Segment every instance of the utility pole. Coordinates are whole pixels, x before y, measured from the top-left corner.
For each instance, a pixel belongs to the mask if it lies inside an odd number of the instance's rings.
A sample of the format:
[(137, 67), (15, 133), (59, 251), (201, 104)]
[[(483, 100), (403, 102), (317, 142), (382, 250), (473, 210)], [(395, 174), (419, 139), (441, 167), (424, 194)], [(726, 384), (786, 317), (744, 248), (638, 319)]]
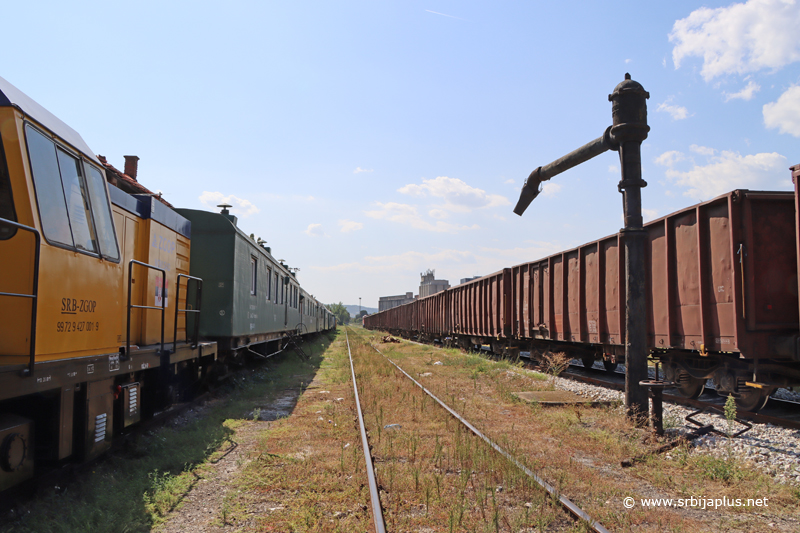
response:
[(646, 101), (650, 94), (626, 72), (625, 80), (616, 86), (613, 93), (608, 97), (612, 104), (612, 125), (606, 129), (602, 136), (565, 156), (543, 167), (539, 167), (530, 174), (524, 185), (514, 212), (521, 216), (540, 191), (540, 183), (609, 150), (618, 151), (621, 165), (621, 180), (617, 186), (623, 201), (624, 227), (621, 231), (624, 245), (626, 278), (625, 351), (626, 367), (625, 401), (628, 416), (639, 421), (645, 420), (649, 409), (648, 391), (638, 383), (648, 379), (647, 365), (645, 271), (645, 244), (647, 236), (643, 226), (641, 203), (641, 188), (647, 185), (642, 178), (640, 145), (648, 136)]

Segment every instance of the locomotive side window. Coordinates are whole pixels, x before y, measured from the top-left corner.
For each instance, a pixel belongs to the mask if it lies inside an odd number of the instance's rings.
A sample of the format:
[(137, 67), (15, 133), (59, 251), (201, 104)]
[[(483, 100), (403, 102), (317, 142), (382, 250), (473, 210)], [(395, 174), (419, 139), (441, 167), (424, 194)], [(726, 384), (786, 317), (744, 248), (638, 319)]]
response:
[(44, 236), (48, 241), (70, 246), (74, 246), (58, 164), (55, 144), (37, 131), (29, 126), (25, 128), (29, 154)]
[(97, 251), (96, 242), (84, 177), (83, 177), (79, 161), (58, 147), (57, 156), (65, 195), (67, 202), (68, 211), (75, 247), (81, 250), (93, 252)]
[[(2, 138), (0, 138), (0, 218), (2, 218), (16, 222), (17, 221), (11, 192), (10, 178), (7, 166), (4, 150), (2, 143)], [(0, 226), (0, 240), (9, 239), (15, 235), (17, 229), (4, 226)]]
[(119, 253), (110, 205), (107, 193), (106, 185), (106, 181), (101, 172), (96, 168), (87, 164), (85, 166), (86, 170), (87, 184), (98, 238), (101, 252), (104, 257), (115, 262), (119, 260)]

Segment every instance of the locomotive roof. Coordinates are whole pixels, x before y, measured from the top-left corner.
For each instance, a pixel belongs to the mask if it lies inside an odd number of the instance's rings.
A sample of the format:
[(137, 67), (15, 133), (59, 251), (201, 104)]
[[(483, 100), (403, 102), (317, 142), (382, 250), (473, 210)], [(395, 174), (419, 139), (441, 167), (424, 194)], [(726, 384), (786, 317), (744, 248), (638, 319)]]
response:
[(82, 138), (80, 134), (3, 78), (0, 76), (0, 107), (15, 107), (44, 126), (92, 160), (99, 164), (100, 162)]

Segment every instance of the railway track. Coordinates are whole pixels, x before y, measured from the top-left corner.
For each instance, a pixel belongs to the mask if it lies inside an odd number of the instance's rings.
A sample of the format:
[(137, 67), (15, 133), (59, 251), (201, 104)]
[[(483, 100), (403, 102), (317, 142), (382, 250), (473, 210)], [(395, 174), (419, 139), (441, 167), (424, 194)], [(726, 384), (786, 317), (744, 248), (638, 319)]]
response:
[[(564, 510), (587, 525), (589, 529), (598, 533), (608, 533), (607, 529), (593, 519), (584, 511), (574, 503), (563, 495), (560, 490), (535, 473), (512, 454), (485, 435), (452, 407), (435, 395), (396, 363), (389, 358), (370, 342), (370, 347), (388, 364), (405, 377), (446, 412), (464, 428), (484, 443), (532, 480), (562, 506)], [(356, 380), (356, 372), (346, 328), (345, 330), (350, 362), (363, 448), (367, 469), (373, 513), (373, 522), (378, 532), (386, 531), (378, 484), (375, 478), (374, 462), (371, 452), (358, 392), (359, 386)]]

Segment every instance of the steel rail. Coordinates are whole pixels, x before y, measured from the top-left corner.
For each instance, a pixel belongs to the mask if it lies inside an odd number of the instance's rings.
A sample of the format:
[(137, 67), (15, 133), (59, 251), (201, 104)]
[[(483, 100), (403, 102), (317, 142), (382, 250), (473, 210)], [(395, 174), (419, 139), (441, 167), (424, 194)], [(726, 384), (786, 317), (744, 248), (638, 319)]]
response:
[(379, 493), (375, 476), (373, 462), (369, 448), (369, 444), (366, 433), (362, 410), (361, 409), (352, 355), (350, 348), (349, 340), (346, 327), (345, 332), (352, 377), (361, 437), (367, 471), (372, 508), (373, 520), (375, 527), (376, 533), (385, 533), (385, 524), (381, 506)]
[(557, 498), (561, 505), (576, 517), (587, 522), (595, 533), (610, 533), (607, 529), (593, 519), (583, 510), (570, 500), (561, 494), (557, 489), (535, 473), (490, 439), (474, 426), (436, 396), (372, 344), (369, 345), (408, 378), (449, 413), (477, 436), (534, 480), (551, 495)]

